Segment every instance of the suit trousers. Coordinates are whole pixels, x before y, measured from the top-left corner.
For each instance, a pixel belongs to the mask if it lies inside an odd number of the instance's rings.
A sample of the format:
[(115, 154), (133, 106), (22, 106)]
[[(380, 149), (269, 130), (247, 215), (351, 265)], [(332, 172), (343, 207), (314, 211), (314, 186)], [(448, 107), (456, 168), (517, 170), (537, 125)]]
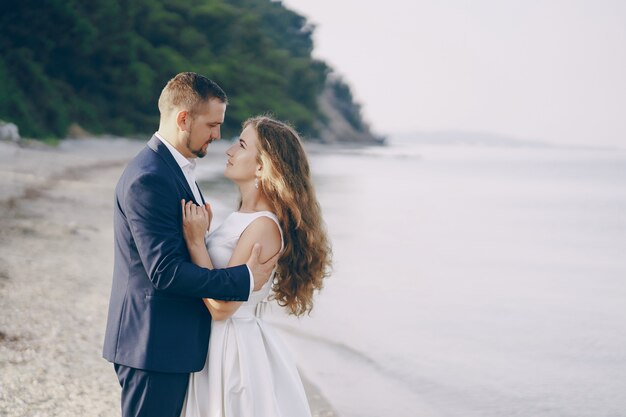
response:
[(189, 373), (166, 373), (142, 370), (117, 364), (114, 365), (122, 390), (121, 399), (122, 417), (179, 417), (182, 409), (189, 381)]

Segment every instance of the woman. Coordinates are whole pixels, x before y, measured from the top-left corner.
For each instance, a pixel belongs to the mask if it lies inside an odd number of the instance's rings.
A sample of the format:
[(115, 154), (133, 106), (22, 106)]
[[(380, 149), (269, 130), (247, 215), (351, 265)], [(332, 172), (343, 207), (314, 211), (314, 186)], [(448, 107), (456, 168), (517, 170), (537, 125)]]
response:
[(313, 292), (321, 288), (330, 264), (330, 247), (323, 227), (320, 210), (311, 182), (308, 162), (297, 133), (285, 124), (266, 117), (256, 117), (245, 122), (239, 140), (227, 150), (228, 160), (224, 175), (237, 184), (241, 195), (240, 210), (231, 214), (219, 228), (209, 235), (206, 242), (204, 237), (212, 216), (210, 206), (202, 207), (183, 201), (183, 223), (186, 242), (193, 262), (206, 268), (221, 268), (246, 262), (256, 242), (262, 245), (260, 258), (265, 261), (282, 249), (273, 277), (261, 290), (252, 293), (248, 301), (242, 303), (204, 299), (213, 320), (207, 361), (202, 371), (191, 374), (182, 416), (186, 417), (247, 416), (310, 416), (309, 406), (294, 361), (271, 327), (256, 314), (257, 308), (273, 290), (273, 297), (292, 314), (299, 316), (311, 311)]

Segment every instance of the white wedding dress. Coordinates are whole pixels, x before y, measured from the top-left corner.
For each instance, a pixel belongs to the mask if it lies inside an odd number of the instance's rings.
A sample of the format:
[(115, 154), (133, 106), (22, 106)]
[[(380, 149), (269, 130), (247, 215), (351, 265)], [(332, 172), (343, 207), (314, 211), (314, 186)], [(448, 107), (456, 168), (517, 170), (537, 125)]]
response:
[[(272, 276), (270, 280), (258, 291), (253, 292), (248, 301), (244, 302), (231, 317), (223, 321), (213, 321), (210, 336), (208, 358), (202, 371), (191, 374), (181, 417), (310, 417), (311, 413), (299, 374), (294, 361), (283, 342), (268, 323), (264, 322), (257, 312), (261, 303), (266, 301), (271, 289)], [(274, 213), (263, 211), (252, 213), (233, 212), (207, 239), (208, 250), (215, 269), (226, 267), (242, 233), (253, 221), (262, 216), (271, 217), (280, 226)]]

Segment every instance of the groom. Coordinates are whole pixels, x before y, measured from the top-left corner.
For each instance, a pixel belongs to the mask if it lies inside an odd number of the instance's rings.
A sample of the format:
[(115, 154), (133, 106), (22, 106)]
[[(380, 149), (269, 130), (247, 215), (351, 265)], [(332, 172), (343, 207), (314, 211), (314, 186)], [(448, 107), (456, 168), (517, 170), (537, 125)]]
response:
[(128, 165), (117, 184), (114, 213), (115, 255), (112, 287), (103, 353), (104, 358), (113, 363), (122, 389), (122, 417), (178, 417), (182, 408), (190, 373), (201, 370), (206, 361), (211, 318), (201, 298), (235, 301), (246, 301), (253, 290), (258, 289), (268, 280), (278, 256), (261, 265), (258, 260), (260, 246), (256, 246), (246, 264), (230, 268), (209, 270), (192, 264), (183, 238), (181, 200), (192, 200), (199, 205), (205, 204), (194, 177), (195, 158), (205, 156), (210, 142), (220, 139), (220, 127), (224, 120), (227, 98), (222, 89), (214, 82), (200, 75), (190, 72), (177, 74), (164, 88), (159, 99), (160, 122), (159, 129), (144, 148)]

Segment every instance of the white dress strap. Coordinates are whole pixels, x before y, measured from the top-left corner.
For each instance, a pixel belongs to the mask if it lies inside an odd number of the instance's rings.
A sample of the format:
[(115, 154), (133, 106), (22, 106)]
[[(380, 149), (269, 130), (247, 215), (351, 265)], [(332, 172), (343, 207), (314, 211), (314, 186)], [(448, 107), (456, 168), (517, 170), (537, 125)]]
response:
[(257, 219), (261, 217), (267, 217), (271, 219), (275, 222), (278, 227), (280, 233), (281, 239), (281, 250), (284, 249), (284, 237), (282, 229), (279, 220), (275, 214), (269, 211), (257, 211), (259, 212), (250, 213), (250, 218), (246, 228), (253, 222)]

